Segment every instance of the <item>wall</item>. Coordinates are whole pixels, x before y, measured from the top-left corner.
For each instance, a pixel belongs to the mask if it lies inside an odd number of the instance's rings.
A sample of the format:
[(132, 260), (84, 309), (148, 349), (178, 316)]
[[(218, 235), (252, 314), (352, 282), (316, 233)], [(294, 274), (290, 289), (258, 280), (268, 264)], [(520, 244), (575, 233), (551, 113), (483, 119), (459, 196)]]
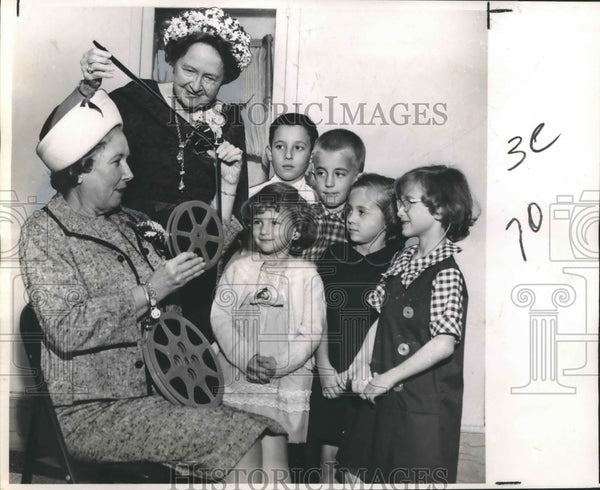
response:
[(321, 132), (338, 127), (352, 129), (364, 140), (367, 150), (365, 169), (395, 177), (416, 166), (437, 162), (453, 164), (465, 173), (483, 213), (467, 240), (460, 242), (463, 252), (456, 257), (466, 279), (470, 295), (466, 338), (463, 428), (481, 431), (484, 424), (485, 240), (487, 79), (487, 40), (485, 12), (453, 11), (438, 7), (402, 5), (398, 3), (355, 3), (290, 10), (278, 20), (278, 25), (288, 24), (289, 33), (285, 46), (277, 46), (274, 101), (283, 104), (276, 111), (301, 109), (314, 119)]
[[(100, 8), (46, 7), (24, 2), (15, 26), (13, 77), (12, 132), (12, 179), (11, 187), (22, 206), (13, 207), (13, 216), (17, 217), (16, 224), (23, 223), (21, 217), (46, 203), (54, 193), (49, 184), (48, 172), (36, 155), (35, 150), (40, 129), (53, 108), (73, 89), (81, 78), (79, 61), (84, 51), (92, 47), (92, 40), (96, 40), (112, 51), (123, 63), (135, 72), (139, 70), (142, 29), (142, 8)], [(25, 302), (23, 287), (17, 263), (13, 262), (10, 272), (10, 310), (2, 313), (3, 319), (13, 323), (13, 332), (18, 332), (18, 317)], [(11, 448), (22, 447), (23, 412), (17, 399), (10, 407)], [(11, 376), (10, 390), (13, 394), (22, 392), (26, 382), (22, 375)], [(109, 91), (128, 82), (124, 75), (116, 73), (114, 79), (102, 84)], [(25, 366), (25, 356), (21, 346), (15, 343), (12, 362), (17, 366)], [(13, 229), (11, 246), (16, 246), (19, 230), (17, 225)]]

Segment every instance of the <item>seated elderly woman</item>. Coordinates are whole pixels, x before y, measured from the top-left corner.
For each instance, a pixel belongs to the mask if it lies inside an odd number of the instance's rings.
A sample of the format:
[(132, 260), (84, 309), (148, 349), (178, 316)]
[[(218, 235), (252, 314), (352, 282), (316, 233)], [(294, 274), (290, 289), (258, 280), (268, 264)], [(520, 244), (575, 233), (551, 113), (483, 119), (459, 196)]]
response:
[(233, 468), (273, 469), (282, 455), (273, 453), (269, 441), (285, 431), (270, 419), (222, 406), (212, 408), (175, 406), (156, 392), (144, 363), (142, 347), (144, 324), (150, 313), (156, 315), (156, 308), (169, 309), (175, 291), (204, 272), (204, 261), (189, 251), (165, 261), (160, 246), (145, 239), (138, 229), (140, 214), (119, 206), (124, 190), (133, 176), (127, 163), (129, 151), (119, 112), (105, 91), (100, 90), (87, 101), (73, 105), (66, 100), (46, 123), (37, 152), (51, 172), (51, 183), (58, 192), (45, 207), (27, 220), (20, 239), (20, 256), (25, 285), (45, 337), (42, 353), (42, 365), (68, 449), (75, 458), (98, 462), (192, 462), (204, 478), (213, 474), (235, 474), (238, 479), (255, 472), (231, 472)]

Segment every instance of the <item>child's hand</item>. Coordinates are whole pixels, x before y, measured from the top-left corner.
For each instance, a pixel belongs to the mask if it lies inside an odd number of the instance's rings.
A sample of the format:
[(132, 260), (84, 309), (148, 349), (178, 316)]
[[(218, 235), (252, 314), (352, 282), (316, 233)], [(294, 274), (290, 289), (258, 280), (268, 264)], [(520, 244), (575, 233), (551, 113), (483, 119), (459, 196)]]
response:
[(275, 358), (270, 356), (263, 356), (259, 355), (258, 360), (261, 366), (264, 368), (267, 375), (270, 378), (274, 377), (276, 373), (277, 363)]
[(276, 366), (276, 362), (274, 358), (261, 356), (257, 354), (251, 358), (247, 366), (247, 374), (246, 378), (248, 382), (261, 384), (265, 384), (269, 383), (271, 378), (275, 375)]
[(350, 390), (355, 393), (362, 394), (367, 385), (372, 378), (370, 371), (366, 374), (356, 375), (360, 372), (352, 364), (347, 371), (339, 373), (337, 377), (338, 385), (343, 391)]
[(373, 377), (369, 366), (361, 363), (354, 363), (346, 370), (338, 375), (338, 384), (345, 390), (349, 390), (360, 395), (364, 390)]
[(329, 373), (320, 374), (320, 382), (321, 382), (323, 397), (331, 399), (338, 398), (342, 394), (343, 390), (339, 385), (339, 374), (332, 369)]
[(374, 373), (375, 375), (366, 385), (360, 395), (361, 398), (375, 404), (375, 398), (390, 391), (396, 383), (386, 371), (386, 373), (380, 374)]
[(353, 392), (359, 394), (363, 398), (363, 393), (366, 388), (370, 382), (372, 378), (370, 375), (368, 378), (351, 379), (351, 388)]
[(340, 373), (337, 373), (337, 383), (339, 388), (342, 392), (344, 391), (351, 390), (351, 380), (348, 369), (347, 370)]

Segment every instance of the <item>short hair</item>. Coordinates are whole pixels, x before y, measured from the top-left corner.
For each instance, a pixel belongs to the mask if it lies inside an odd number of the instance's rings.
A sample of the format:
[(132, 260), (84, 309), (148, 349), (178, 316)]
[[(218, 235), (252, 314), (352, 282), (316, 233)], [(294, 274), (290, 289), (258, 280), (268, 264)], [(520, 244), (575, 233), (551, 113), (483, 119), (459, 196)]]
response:
[(242, 205), (241, 214), (243, 223), (246, 228), (251, 229), (254, 216), (267, 210), (272, 209), (279, 213), (282, 209), (291, 211), (291, 221), (289, 225), (295, 227), (301, 236), (297, 239), (292, 241), (290, 248), (290, 255), (300, 255), (303, 250), (311, 246), (315, 241), (317, 234), (317, 226), (315, 220), (310, 218), (309, 206), (305, 199), (301, 197), (297, 189), (287, 184), (278, 182), (268, 185), (263, 188), (249, 199)]
[(374, 202), (383, 213), (386, 227), (386, 244), (402, 238), (400, 221), (397, 215), (398, 211), (394, 189), (394, 179), (374, 173), (364, 173), (359, 176), (352, 186), (350, 192), (355, 189), (364, 188), (373, 190)]
[(318, 131), (314, 122), (306, 115), (297, 113), (285, 113), (276, 118), (270, 126), (269, 131), (269, 144), (272, 144), (276, 130), (282, 126), (300, 126), (304, 128), (309, 136), (311, 149), (313, 148), (318, 137)]
[(65, 168), (50, 174), (50, 184), (56, 191), (63, 195), (73, 188), (77, 186), (78, 182), (79, 176), (85, 173), (90, 173), (94, 166), (95, 159), (100, 150), (106, 146), (108, 140), (107, 136), (112, 133), (112, 130), (84, 156), (74, 163)]
[(457, 169), (444, 165), (430, 165), (416, 168), (406, 173), (395, 182), (395, 190), (396, 196), (399, 200), (408, 187), (415, 184), (419, 184), (423, 191), (422, 201), (432, 215), (439, 213), (441, 217), (440, 221), (443, 227), (447, 232), (447, 237), (454, 242), (459, 241), (467, 237), (470, 232), (469, 228), (474, 224), (478, 217), (479, 212), (474, 207), (473, 199), (466, 179), (463, 173)]
[(332, 152), (334, 151), (349, 150), (353, 155), (356, 168), (359, 173), (363, 171), (365, 162), (366, 150), (365, 146), (361, 138), (355, 133), (349, 130), (343, 129), (333, 129), (322, 134), (317, 140), (314, 146), (314, 150), (315, 154), (320, 150)]
[(180, 58), (184, 56), (192, 45), (196, 43), (203, 43), (212, 47), (217, 51), (221, 58), (224, 66), (224, 84), (228, 83), (238, 78), (241, 72), (236, 59), (233, 54), (231, 43), (218, 36), (211, 35), (204, 32), (194, 32), (180, 38), (170, 40), (165, 47), (165, 59), (170, 65), (174, 65)]

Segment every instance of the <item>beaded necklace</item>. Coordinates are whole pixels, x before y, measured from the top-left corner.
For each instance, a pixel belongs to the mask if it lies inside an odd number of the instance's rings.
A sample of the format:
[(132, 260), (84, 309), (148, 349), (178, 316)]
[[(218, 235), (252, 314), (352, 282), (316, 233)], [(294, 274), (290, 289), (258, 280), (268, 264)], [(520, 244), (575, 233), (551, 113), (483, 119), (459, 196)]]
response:
[[(173, 92), (173, 99), (175, 103), (175, 111), (178, 115), (183, 113), (190, 124), (192, 124), (197, 130), (203, 125), (208, 127), (202, 132), (207, 133), (207, 138), (214, 141), (215, 146), (222, 142), (222, 128), (226, 121), (223, 112), (223, 102), (216, 100), (207, 108), (203, 108), (191, 113), (184, 110)], [(180, 124), (179, 118), (176, 114), (175, 120), (178, 139), (178, 151), (176, 157), (179, 168), (180, 179), (178, 189), (181, 193), (185, 188), (185, 184), (184, 180), (185, 170), (184, 152), (194, 133), (193, 130), (184, 137)]]
[(182, 134), (179, 121), (179, 116), (175, 116), (177, 134), (178, 138), (178, 150), (176, 158), (180, 168), (179, 172), (180, 178), (178, 189), (181, 193), (185, 188), (184, 178), (185, 172), (184, 151), (192, 136), (194, 132), (190, 132), (185, 138), (182, 138)]

